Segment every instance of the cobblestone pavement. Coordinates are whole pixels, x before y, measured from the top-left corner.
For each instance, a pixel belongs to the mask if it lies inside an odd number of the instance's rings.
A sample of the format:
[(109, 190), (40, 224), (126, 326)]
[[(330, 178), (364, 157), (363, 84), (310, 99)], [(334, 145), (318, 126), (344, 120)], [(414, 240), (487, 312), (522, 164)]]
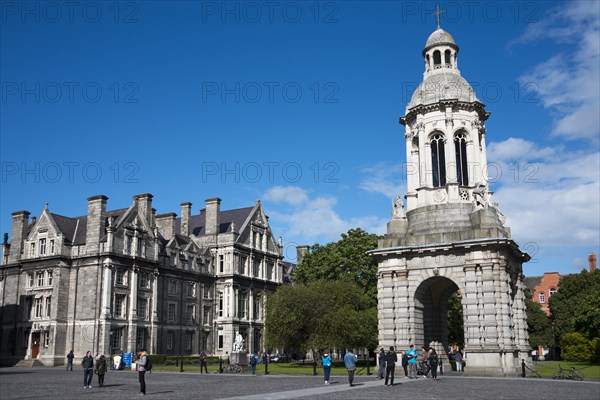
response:
[[(551, 399), (564, 400), (572, 399), (583, 400), (600, 400), (600, 382), (587, 381), (579, 382), (546, 380), (523, 378), (483, 378), (442, 375), (437, 383), (429, 379), (397, 379), (393, 387), (387, 387), (373, 377), (357, 377), (353, 387), (349, 387), (346, 376), (333, 376), (330, 385), (323, 385), (322, 376), (240, 375), (161, 372), (147, 373), (147, 398), (160, 399), (241, 399), (250, 400), (293, 399), (297, 398), (312, 399), (324, 398), (333, 400), (388, 399), (417, 399), (421, 400), (436, 399), (452, 400), (477, 399), (507, 399), (524, 400), (534, 398), (547, 400)], [(91, 389), (83, 389), (83, 374), (82, 370), (65, 371), (61, 368), (0, 368), (0, 400), (23, 399), (124, 399), (135, 398), (139, 388), (137, 373), (128, 371), (108, 371), (105, 380), (105, 387), (99, 388), (95, 376)]]

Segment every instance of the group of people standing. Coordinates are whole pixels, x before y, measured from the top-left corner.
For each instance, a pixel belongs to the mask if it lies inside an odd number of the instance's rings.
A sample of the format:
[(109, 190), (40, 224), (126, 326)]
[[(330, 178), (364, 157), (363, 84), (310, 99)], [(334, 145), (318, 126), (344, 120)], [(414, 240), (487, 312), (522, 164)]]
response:
[[(105, 375), (108, 369), (108, 363), (106, 357), (103, 355), (98, 356), (96, 360), (94, 358), (91, 351), (87, 351), (81, 362), (84, 373), (84, 389), (92, 389), (92, 381), (94, 373), (98, 376), (98, 386), (103, 388)], [(142, 350), (138, 350), (138, 360), (136, 364), (140, 386), (140, 395), (146, 395), (145, 377), (146, 367), (148, 364), (147, 354)], [(73, 371), (73, 360), (75, 357), (72, 349), (67, 355), (67, 371)]]
[[(378, 379), (385, 379), (385, 386), (393, 386), (394, 380), (395, 367), (398, 360), (398, 356), (394, 350), (392, 345), (387, 353), (381, 348), (378, 358), (379, 365), (378, 374)], [(436, 350), (432, 347), (428, 349), (422, 346), (422, 360), (421, 358), (423, 378), (427, 378), (427, 375), (430, 371), (434, 381), (438, 381), (437, 372), (440, 362)], [(413, 345), (410, 345), (408, 350), (402, 352), (400, 356), (401, 358), (401, 364), (404, 370), (405, 377), (412, 379), (417, 379), (418, 354)]]
[[(347, 369), (349, 386), (352, 387), (354, 379), (358, 358), (352, 351), (353, 350), (348, 350), (345, 354), (343, 358), (345, 368)], [(324, 384), (329, 386), (330, 375), (332, 364), (332, 360), (331, 355), (327, 352), (323, 352), (321, 359), (322, 365), (324, 372)]]

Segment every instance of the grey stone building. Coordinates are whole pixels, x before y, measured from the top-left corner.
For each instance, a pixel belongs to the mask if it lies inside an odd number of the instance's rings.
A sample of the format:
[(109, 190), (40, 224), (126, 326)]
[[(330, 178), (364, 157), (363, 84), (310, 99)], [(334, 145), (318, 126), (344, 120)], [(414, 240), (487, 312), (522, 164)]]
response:
[(448, 339), (447, 307), (450, 296), (460, 289), (464, 321), (466, 373), (497, 375), (517, 375), (522, 358), (529, 359), (522, 264), (530, 259), (511, 238), (511, 233), (489, 189), (487, 169), (485, 120), (490, 116), (458, 69), (458, 47), (453, 37), (438, 26), (428, 39), (422, 54), (425, 64), (424, 80), (415, 91), (400, 122), (404, 125), (407, 165), (407, 180), (406, 209), (401, 197), (397, 196), (386, 234), (372, 254), (379, 261), (378, 304), (380, 346), (387, 347), (393, 345), (405, 350), (410, 344), (432, 346), (444, 357), (451, 349)]
[(198, 215), (191, 215), (192, 203), (182, 203), (180, 218), (174, 213), (156, 215), (152, 206), (152, 194), (135, 195), (129, 208), (107, 210), (107, 196), (89, 197), (87, 216), (69, 217), (51, 213), (47, 206), (36, 219), (27, 210), (12, 213), (12, 239), (4, 238), (0, 271), (0, 357), (3, 364), (11, 364), (20, 360), (38, 360), (45, 365), (62, 365), (70, 348), (80, 357), (88, 350), (96, 354), (111, 354), (143, 347), (153, 354), (197, 354), (201, 351), (220, 356), (231, 350), (236, 333), (241, 332), (248, 352), (264, 349), (264, 306), (267, 296), (282, 283), (281, 244), (275, 240), (259, 200), (251, 207), (222, 211), (219, 198), (208, 199)]

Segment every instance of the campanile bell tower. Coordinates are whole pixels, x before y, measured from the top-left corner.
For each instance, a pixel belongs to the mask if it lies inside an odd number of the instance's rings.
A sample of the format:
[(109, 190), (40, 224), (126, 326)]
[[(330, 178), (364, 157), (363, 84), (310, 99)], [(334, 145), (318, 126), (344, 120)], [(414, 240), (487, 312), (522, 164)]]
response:
[(458, 343), (464, 350), (467, 367), (465, 373), (489, 375), (518, 375), (522, 358), (529, 359), (522, 264), (530, 259), (511, 238), (510, 228), (504, 225), (505, 219), (491, 195), (486, 172), (486, 135), (485, 122), (490, 116), (458, 69), (459, 48), (451, 34), (440, 28), (438, 19), (438, 27), (428, 38), (422, 53), (425, 69), (422, 82), (415, 91), (400, 122), (405, 128), (407, 179), (406, 207), (398, 195), (384, 237), (370, 254), (378, 261), (378, 296), (379, 340), (382, 347), (396, 346), (406, 350), (409, 345), (434, 347), (442, 357), (449, 353), (454, 343), (448, 343), (448, 301), (454, 293), (459, 293), (463, 310), (464, 343)]

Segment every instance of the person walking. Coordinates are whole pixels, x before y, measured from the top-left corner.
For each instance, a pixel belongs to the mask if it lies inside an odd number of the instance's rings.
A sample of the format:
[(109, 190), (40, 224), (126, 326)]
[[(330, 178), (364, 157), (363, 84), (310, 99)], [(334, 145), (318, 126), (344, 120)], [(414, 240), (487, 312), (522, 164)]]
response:
[(456, 367), (457, 371), (458, 372), (462, 372), (462, 367), (463, 359), (462, 354), (459, 349), (455, 354)]
[(384, 348), (382, 347), (379, 354), (378, 361), (379, 362), (378, 377), (379, 380), (384, 379), (385, 375), (386, 365), (386, 354)]
[(108, 368), (107, 367), (107, 363), (106, 359), (104, 355), (101, 355), (98, 360), (96, 364), (95, 372), (98, 376), (98, 381), (99, 387), (103, 387), (104, 385), (104, 378)]
[(72, 349), (69, 352), (66, 357), (67, 359), (67, 365), (66, 370), (69, 371), (73, 371), (73, 365), (74, 353)]
[(344, 357), (344, 361), (345, 367), (346, 368), (348, 372), (348, 376), (349, 386), (352, 387), (353, 385), (354, 375), (356, 367), (357, 361), (357, 356), (351, 351), (353, 350), (348, 350), (345, 355)]
[(321, 359), (324, 372), (324, 383), (325, 385), (329, 385), (331, 367), (332, 365), (332, 361), (331, 357), (329, 353), (325, 352), (322, 356), (322, 359)]
[(428, 357), (429, 359), (429, 350), (424, 347), (426, 346), (422, 346), (421, 349), (422, 367), (421, 371), (423, 372), (423, 378), (427, 378), (428, 373), (429, 373), (431, 368), (430, 367)]
[(410, 345), (408, 350), (406, 352), (408, 360), (408, 369), (409, 379), (414, 379), (418, 376), (416, 376), (417, 357), (417, 353), (414, 349), (414, 345)]
[(253, 352), (250, 357), (250, 362), (252, 373), (252, 375), (255, 375), (258, 361), (257, 357)]
[(405, 377), (408, 377), (408, 357), (406, 351), (403, 351), (402, 353), (401, 360), (402, 366), (404, 371)]
[(205, 372), (208, 373), (207, 366), (207, 356), (205, 352), (203, 352), (205, 351), (201, 352), (199, 357), (200, 361), (200, 372), (202, 373), (204, 367)]
[(392, 377), (391, 378), (389, 386), (393, 386), (394, 382), (394, 379), (395, 365), (397, 361), (397, 355), (394, 350), (394, 346), (391, 346), (386, 356), (386, 362), (387, 368), (386, 366), (385, 386), (388, 386), (388, 378)]
[(138, 375), (140, 386), (140, 393), (137, 395), (146, 395), (146, 390), (145, 377), (147, 361), (147, 355), (143, 349), (139, 349), (137, 353), (139, 358), (137, 362), (137, 367)]
[(91, 384), (93, 376), (94, 360), (91, 351), (87, 351), (87, 352), (83, 359), (81, 364), (84, 370), (84, 388), (92, 388)]
[(434, 348), (432, 346), (429, 351), (428, 361), (430, 368), (433, 380), (436, 381), (438, 380), (437, 375), (437, 371), (439, 362), (439, 358)]

